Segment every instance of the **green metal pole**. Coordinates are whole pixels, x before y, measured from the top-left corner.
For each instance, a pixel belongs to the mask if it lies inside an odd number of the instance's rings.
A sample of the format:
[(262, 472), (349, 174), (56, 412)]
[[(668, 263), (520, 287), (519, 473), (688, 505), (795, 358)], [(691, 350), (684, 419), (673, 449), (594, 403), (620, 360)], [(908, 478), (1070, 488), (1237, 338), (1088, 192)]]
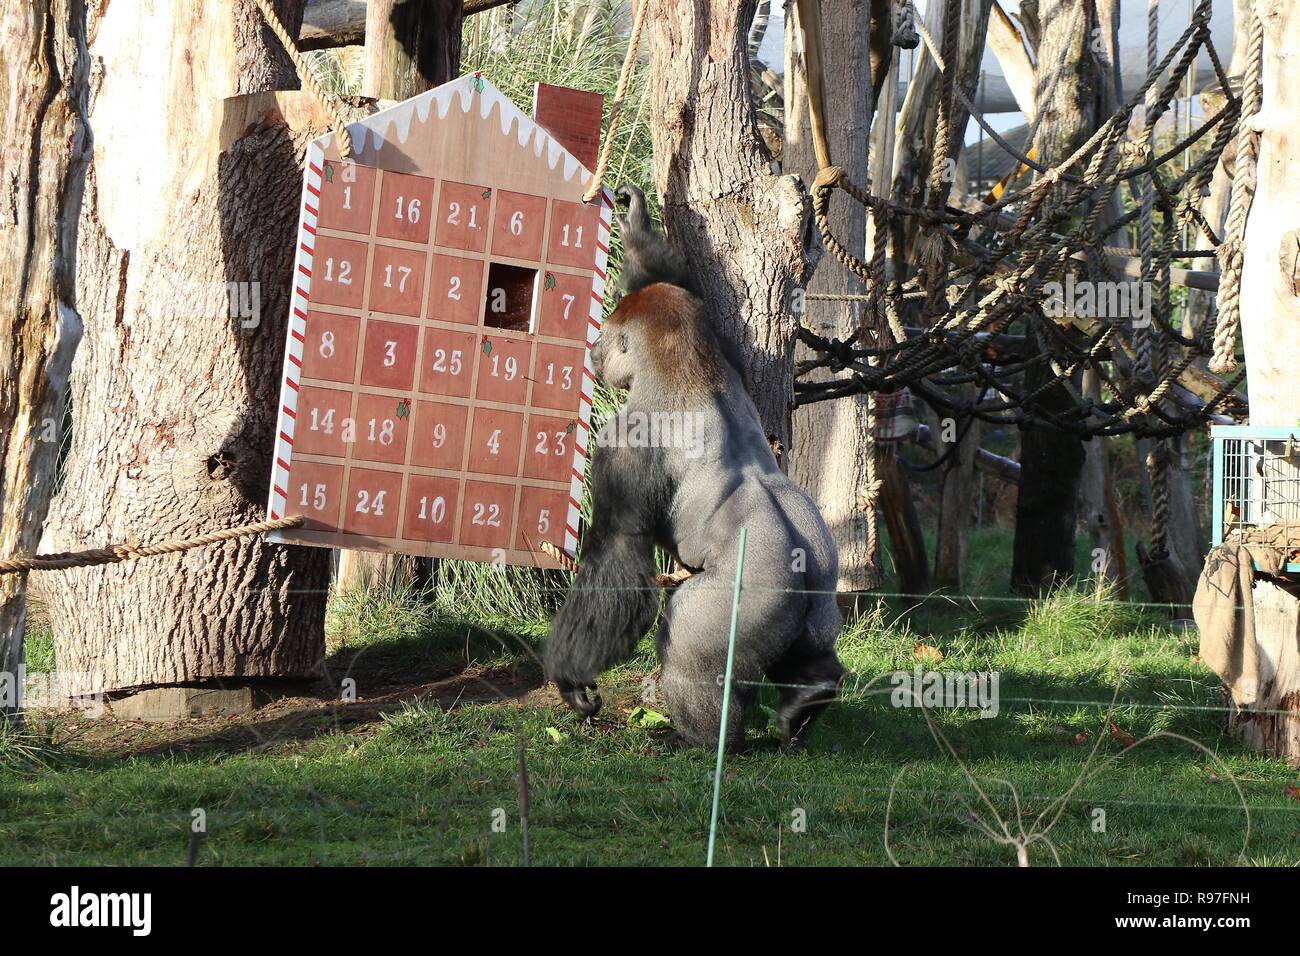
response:
[(707, 855), (705, 867), (712, 867), (713, 861), (720, 801), (720, 788), (723, 775), (730, 695), (731, 691), (735, 648), (747, 531), (743, 526), (739, 534), (738, 554), (729, 637), (726, 660), (720, 725)]

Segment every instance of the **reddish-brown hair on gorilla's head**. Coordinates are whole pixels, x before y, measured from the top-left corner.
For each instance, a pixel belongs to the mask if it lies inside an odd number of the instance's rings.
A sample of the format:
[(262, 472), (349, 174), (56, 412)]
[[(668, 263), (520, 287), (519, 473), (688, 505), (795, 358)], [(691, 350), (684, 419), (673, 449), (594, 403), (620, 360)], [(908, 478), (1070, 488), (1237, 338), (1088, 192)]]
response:
[(679, 387), (684, 397), (696, 398), (726, 384), (718, 342), (706, 319), (701, 301), (682, 287), (659, 281), (624, 296), (606, 321), (605, 332), (634, 331), (657, 378), (662, 382), (671, 382)]

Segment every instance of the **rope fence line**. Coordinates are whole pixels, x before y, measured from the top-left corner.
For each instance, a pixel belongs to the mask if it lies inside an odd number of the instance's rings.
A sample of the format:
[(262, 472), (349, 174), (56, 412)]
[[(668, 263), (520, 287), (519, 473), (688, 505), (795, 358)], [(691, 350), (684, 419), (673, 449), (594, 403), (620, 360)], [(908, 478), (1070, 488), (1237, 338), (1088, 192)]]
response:
[(175, 539), (147, 545), (131, 542), (95, 549), (11, 558), (0, 560), (0, 575), (33, 571), (63, 570), (68, 568), (96, 566), (135, 560), (147, 557), (178, 553), (197, 548), (273, 531), (299, 527), (305, 522), (303, 516), (293, 516), (226, 529), (182, 539)]

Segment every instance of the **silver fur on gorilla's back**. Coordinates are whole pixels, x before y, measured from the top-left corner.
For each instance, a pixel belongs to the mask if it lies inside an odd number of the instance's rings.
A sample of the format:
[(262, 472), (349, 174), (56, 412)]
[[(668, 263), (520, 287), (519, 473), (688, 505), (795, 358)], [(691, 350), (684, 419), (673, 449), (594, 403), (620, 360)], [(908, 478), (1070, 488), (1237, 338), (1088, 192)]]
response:
[[(653, 549), (658, 544), (696, 573), (668, 594), (657, 636), (662, 689), (675, 730), (692, 745), (715, 746), (718, 738), (739, 529), (748, 529), (732, 686), (739, 705), (729, 713), (728, 744), (734, 747), (743, 737), (743, 714), (764, 675), (779, 687), (778, 717), (785, 745), (799, 746), (810, 723), (833, 697), (844, 670), (833, 649), (843, 621), (835, 599), (838, 559), (834, 541), (814, 502), (777, 465), (732, 347), (708, 320), (686, 264), (655, 230), (638, 189), (623, 187), (630, 211), (619, 223), (625, 251), (621, 301), (591, 353), (596, 373), (608, 386), (627, 389), (626, 401), (594, 442), (592, 465), (593, 518), (583, 540), (578, 572), (564, 605), (557, 614), (545, 650), (546, 671), (570, 706), (589, 716), (601, 707), (595, 677), (627, 658), (654, 621), (659, 605)], [(695, 430), (690, 447), (671, 442), (651, 446), (619, 439), (653, 415), (689, 415)], [(699, 361), (667, 361), (662, 350), (667, 341)]]

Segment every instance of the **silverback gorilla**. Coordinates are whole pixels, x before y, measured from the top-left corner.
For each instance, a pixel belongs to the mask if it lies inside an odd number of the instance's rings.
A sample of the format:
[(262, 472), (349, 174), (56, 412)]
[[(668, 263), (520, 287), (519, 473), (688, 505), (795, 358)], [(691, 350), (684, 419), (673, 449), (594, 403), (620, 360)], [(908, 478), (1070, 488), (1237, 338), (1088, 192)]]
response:
[[(727, 747), (742, 741), (744, 712), (764, 674), (779, 688), (779, 725), (785, 747), (801, 747), (809, 725), (833, 698), (844, 670), (834, 650), (842, 619), (835, 600), (838, 556), (833, 540), (815, 504), (778, 467), (732, 351), (707, 317), (684, 259), (657, 234), (638, 189), (623, 187), (618, 194), (628, 202), (628, 215), (619, 221), (625, 252), (621, 298), (591, 352), (595, 372), (609, 387), (627, 390), (627, 400), (598, 436), (592, 462), (592, 519), (584, 538), (577, 576), (555, 619), (545, 649), (545, 669), (567, 703), (583, 715), (595, 715), (602, 703), (594, 685), (597, 675), (626, 659), (654, 622), (661, 595), (656, 583), (655, 546), (659, 545), (695, 573), (669, 594), (656, 637), (662, 688), (675, 730), (692, 746), (717, 746), (739, 531), (748, 529), (732, 688), (739, 705), (728, 712)], [(661, 421), (693, 422), (693, 442), (636, 441), (653, 415)]]

